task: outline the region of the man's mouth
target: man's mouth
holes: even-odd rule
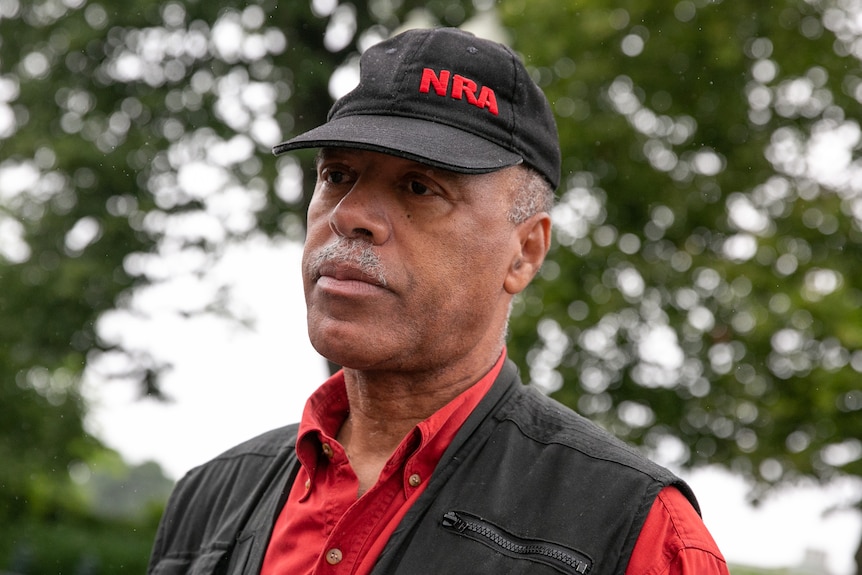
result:
[[[387,287],[388,283],[379,256],[373,250],[370,244],[344,238],[340,238],[334,242],[322,248],[316,252],[308,265],[309,276],[318,281],[324,277],[343,282],[360,282],[379,287]]]
[[[380,287],[386,287],[385,278],[367,273],[359,268],[333,262],[328,262],[320,266],[316,274],[318,281],[323,278],[330,278],[336,281],[343,282],[361,282]]]

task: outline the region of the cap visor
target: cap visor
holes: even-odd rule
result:
[[[379,152],[401,157],[460,173],[486,173],[519,164],[523,161],[522,157],[480,137],[445,124],[420,119],[397,116],[367,115],[352,115],[334,119],[321,126],[273,147],[273,153],[277,155],[296,149],[330,147],[348,147]]]

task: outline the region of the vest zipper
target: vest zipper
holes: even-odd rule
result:
[[[495,548],[510,556],[522,557],[526,559],[530,558],[558,568],[568,568],[563,572],[568,573],[572,569],[580,575],[588,574],[592,566],[590,558],[573,550],[545,541],[523,539],[510,534],[495,525],[474,516],[461,512],[449,511],[444,516],[442,522],[444,528],[485,544],[490,547]]]

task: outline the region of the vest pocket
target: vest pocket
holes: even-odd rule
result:
[[[448,531],[475,541],[509,557],[527,560],[547,565],[564,574],[588,575],[592,567],[592,560],[584,554],[559,544],[537,539],[519,537],[488,521],[462,511],[449,511],[442,517],[441,525]]]

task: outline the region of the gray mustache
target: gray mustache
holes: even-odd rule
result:
[[[366,242],[339,237],[336,241],[318,250],[309,261],[308,266],[309,276],[313,277],[317,276],[320,268],[325,263],[346,264],[358,270],[377,281],[381,286],[388,286],[383,266],[378,255],[373,250],[371,246]]]

